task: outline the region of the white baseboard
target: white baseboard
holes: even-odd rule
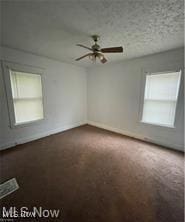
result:
[[[87,121],[87,124],[90,125],[95,126],[99,128],[100,128],[114,132],[127,136],[135,138],[146,142],[150,142],[154,144],[163,146],[168,148],[173,149],[180,151],[183,151],[184,153],[184,147],[183,145],[175,144],[171,144],[165,143],[161,141],[155,140],[157,139],[150,138],[137,134],[135,134],[131,132],[124,130],[116,128],[100,123],[92,121]]]
[[[59,128],[51,130],[46,132],[33,135],[29,137],[19,139],[15,141],[4,144],[0,146],[0,150],[4,150],[16,146],[14,145],[22,144],[39,139],[50,135],[65,131],[79,126],[87,124],[98,127],[104,129],[114,132],[131,137],[142,140],[143,141],[150,142],[159,145],[169,148],[174,149],[180,151],[184,151],[184,147],[183,145],[171,144],[167,144],[156,140],[151,138],[147,138],[141,135],[132,133],[128,131],[116,128],[100,123],[92,121],[86,121],[88,122],[83,121],[85,122],[81,122],[73,124],[65,125]]]
[[[44,132],[37,134],[33,135],[29,137],[24,138],[16,139],[16,141],[11,142],[4,144],[0,146],[0,151],[3,150],[13,147],[17,145],[22,144],[39,139],[47,136],[62,132],[73,128],[87,124],[87,122],[80,122],[72,124],[62,126],[62,127],[55,129]]]

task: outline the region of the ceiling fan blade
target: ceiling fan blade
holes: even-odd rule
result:
[[[81,44],[78,44],[76,45],[87,49],[93,51],[93,49],[88,47]]]
[[[74,60],[78,61],[88,56],[92,55],[92,53],[89,53],[85,55]]]
[[[103,48],[102,47],[101,52],[106,53],[119,53],[123,52],[123,47],[112,47],[108,48]]]

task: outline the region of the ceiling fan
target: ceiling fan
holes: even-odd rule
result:
[[[103,64],[107,62],[107,60],[103,54],[101,53],[122,53],[123,51],[123,47],[116,47],[104,48],[100,48],[100,47],[97,43],[97,42],[100,37],[97,35],[93,35],[91,36],[95,43],[95,44],[91,46],[93,47],[88,47],[81,44],[78,44],[76,45],[82,47],[91,51],[91,53],[86,54],[83,56],[76,59],[76,61],[78,61],[86,57],[89,57],[89,59],[95,62],[97,57]]]

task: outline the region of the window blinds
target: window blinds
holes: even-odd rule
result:
[[[146,78],[145,90],[144,101],[143,111],[142,122],[150,123],[155,124],[161,125],[172,126],[174,125],[176,106],[178,96],[180,81],[180,77],[181,73],[179,72],[172,72],[174,73],[155,74],[147,75]]]
[[[42,92],[42,88],[41,77],[39,74],[35,74],[20,72],[15,71],[11,70],[10,73],[11,85],[13,101],[15,117],[15,124],[19,124],[33,121],[38,120],[43,118],[43,113]]]

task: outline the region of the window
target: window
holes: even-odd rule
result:
[[[181,72],[170,72],[168,73],[156,73],[148,75],[146,75],[145,91],[144,96],[144,102],[143,109],[142,122],[149,123],[157,125],[161,125],[165,126],[172,127],[174,126],[176,107],[178,97],[180,82]]]
[[[34,121],[38,120],[43,119],[43,110],[42,97],[42,93],[41,76],[38,74],[27,73],[10,70],[10,74],[11,86],[13,102],[14,111],[15,119],[15,124],[20,124]]]
[[[10,127],[24,126],[38,121],[44,118],[43,104],[42,85],[42,80],[43,76],[42,74],[44,70],[42,68],[24,65],[19,64],[6,61],[2,61],[3,73],[3,77],[6,89],[6,93],[8,109],[9,115]]]

